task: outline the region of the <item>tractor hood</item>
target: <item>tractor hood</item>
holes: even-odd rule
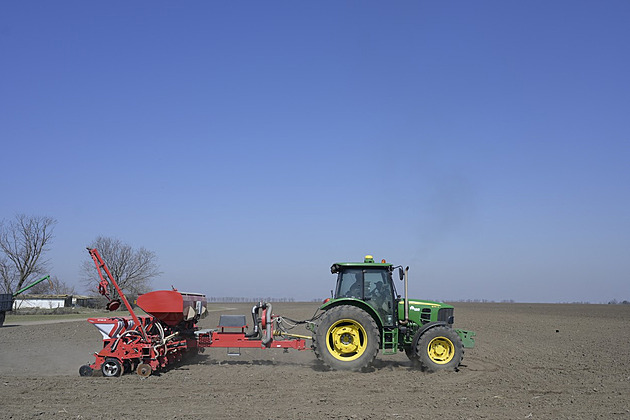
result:
[[[419,325],[422,325],[428,322],[444,321],[452,325],[454,320],[453,315],[454,307],[451,305],[439,302],[427,300],[409,299],[409,320]],[[404,299],[401,299],[398,303],[398,315],[399,319],[404,319]]]

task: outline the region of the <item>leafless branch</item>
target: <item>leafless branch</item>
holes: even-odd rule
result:
[[[2,286],[5,292],[10,293],[21,288],[30,277],[42,275],[47,270],[48,261],[41,258],[48,249],[47,246],[51,241],[56,220],[50,217],[36,216],[28,216],[20,213],[14,220],[0,222],[0,275],[2,279]]]
[[[138,294],[149,291],[152,278],[161,274],[158,268],[156,254],[142,247],[137,250],[115,238],[99,236],[89,247],[97,249],[119,286],[125,293]],[[83,281],[89,290],[94,290],[100,280],[92,259],[83,263],[82,270],[84,277]],[[114,287],[110,285],[108,292],[112,298],[118,297]]]

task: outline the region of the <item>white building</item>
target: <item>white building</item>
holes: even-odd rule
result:
[[[73,295],[46,295],[24,294],[15,298],[13,306],[13,310],[29,308],[56,309],[57,308],[72,307],[73,301]]]

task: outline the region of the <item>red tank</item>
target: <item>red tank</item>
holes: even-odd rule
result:
[[[138,306],[144,311],[170,326],[175,326],[184,321],[195,321],[207,315],[207,301],[205,294],[179,292],[175,290],[164,290],[150,292],[139,296],[137,300]]]

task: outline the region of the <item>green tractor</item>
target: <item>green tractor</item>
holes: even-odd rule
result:
[[[371,255],[367,255],[362,263],[354,262],[333,263],[330,271],[337,276],[336,289],[332,298],[325,301],[320,310],[324,311],[311,326],[313,334],[313,349],[319,360],[332,369],[341,370],[361,370],[371,365],[380,349],[383,354],[394,354],[403,350],[411,361],[425,371],[457,370],[463,357],[464,349],[474,347],[474,332],[460,329],[453,329],[453,306],[438,302],[410,299],[407,293],[409,267],[395,266],[386,262],[376,263]],[[404,280],[405,299],[397,295],[392,275],[397,268],[400,280]]]

